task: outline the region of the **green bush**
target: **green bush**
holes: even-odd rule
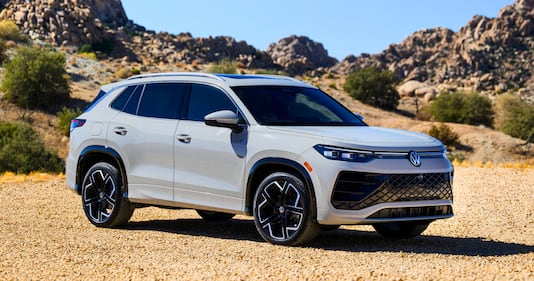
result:
[[[453,146],[457,144],[458,144],[459,139],[459,135],[455,132],[447,125],[443,123],[442,123],[438,126],[432,125],[432,126],[428,133],[431,136],[441,141],[444,145],[449,146]]]
[[[0,38],[4,40],[22,41],[22,34],[19,29],[17,25],[13,22],[8,20],[2,20],[4,21],[0,21]]]
[[[93,52],[93,50],[90,44],[83,44],[83,45],[79,47],[77,52],[80,53],[89,53]]]
[[[343,88],[352,97],[366,104],[388,110],[395,110],[398,105],[400,97],[395,87],[398,82],[393,72],[385,70],[381,71],[375,67],[367,67],[352,73],[347,77]]]
[[[5,61],[7,57],[6,54],[7,46],[5,42],[6,41],[0,40],[0,63],[1,63]]]
[[[221,60],[217,63],[212,64],[208,69],[207,72],[210,73],[232,74],[237,74],[237,62],[231,60],[227,58]]]
[[[48,108],[69,99],[70,95],[70,91],[65,66],[65,58],[63,54],[39,47],[22,47],[17,50],[17,54],[11,60],[4,64],[5,70],[5,74],[0,89],[6,94],[5,96],[8,101],[26,109]]]
[[[463,92],[448,93],[443,93],[436,98],[427,108],[428,111],[436,121],[443,122],[450,122],[474,125],[483,125],[488,127],[492,127],[494,113],[490,99],[475,92]]]
[[[60,158],[49,150],[44,144],[37,133],[28,125],[24,124],[4,123],[0,123],[0,173],[9,171],[19,173],[29,173],[33,171],[54,172],[62,172],[64,168],[64,164]]]
[[[83,45],[79,47],[77,52],[80,54],[94,54],[94,56],[100,58],[104,58],[112,53],[115,45],[113,40],[104,40],[104,41],[92,43],[93,44],[83,44]]]
[[[66,108],[68,107],[64,107],[57,113],[58,119],[58,130],[63,134],[66,136],[70,136],[70,128],[71,120],[75,118],[81,114],[83,112],[78,108],[74,109]]]
[[[514,137],[526,140],[528,139],[530,135],[534,133],[534,105],[530,105],[522,100],[519,96],[515,96],[508,94],[498,97],[495,104],[496,118],[496,127],[504,133]]]

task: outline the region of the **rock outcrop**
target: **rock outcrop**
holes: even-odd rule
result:
[[[534,89],[534,0],[517,0],[514,4],[503,8],[496,19],[482,16],[476,16],[456,33],[449,29],[439,28],[429,29],[416,32],[398,44],[392,44],[380,54],[373,55],[363,54],[357,57],[349,56],[335,66],[332,70],[345,74],[370,65],[393,71],[400,78],[404,80],[415,80],[432,84],[449,84],[455,87],[462,87],[485,92],[504,92],[508,90],[526,87]]]
[[[188,32],[174,35],[163,32],[158,34],[132,22],[127,16],[120,0],[39,0],[33,1],[19,0],[3,1],[5,7],[0,14],[0,20],[10,20],[16,23],[31,40],[41,41],[56,46],[71,46],[78,48],[86,44],[107,48],[110,55],[121,59],[125,57],[130,61],[137,61],[147,63],[189,64],[195,61],[202,63],[214,62],[227,58],[240,62],[243,67],[268,68],[275,67],[269,55],[258,50],[244,41],[237,41],[233,38],[221,36],[204,38],[193,38]]]
[[[330,57],[321,43],[318,43],[305,36],[297,36],[293,35],[282,39],[277,43],[271,43],[266,51],[271,57],[275,63],[281,66],[291,74],[301,74],[311,70],[315,70],[319,68],[328,68],[334,66],[338,61],[334,58]]]
[[[128,24],[129,22],[120,0],[37,0],[33,1],[17,0],[5,1],[5,6],[0,15],[0,19],[13,21],[21,28],[22,32],[26,34],[33,40],[40,40],[55,45],[77,45],[90,44],[96,42],[103,42],[107,40],[112,40],[117,29]]]
[[[266,51],[261,51],[243,41],[238,41],[231,37],[223,36],[196,38],[189,33],[171,34],[164,32],[157,33],[150,31],[128,19],[120,0],[0,0],[4,8],[0,14],[0,20],[13,20],[30,39],[43,41],[56,46],[72,46],[76,49],[87,43],[93,46],[111,44],[112,50],[108,55],[126,61],[135,61],[152,64],[177,64],[210,63],[225,59],[237,61],[243,68],[269,68],[282,69],[292,75],[304,74],[319,75],[328,71],[345,75],[363,67],[372,66],[393,71],[403,81],[415,80],[430,85],[441,85],[447,89],[464,88],[490,93],[499,93],[514,89],[519,89],[534,100],[534,0],[516,0],[514,4],[504,7],[496,18],[476,16],[457,32],[444,28],[434,28],[415,32],[400,43],[391,45],[381,53],[372,55],[348,56],[340,62],[329,56],[323,45],[305,36],[290,36],[270,45]],[[434,90],[426,89],[425,96],[429,93]]]

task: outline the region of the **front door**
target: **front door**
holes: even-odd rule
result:
[[[176,131],[175,150],[175,171],[174,200],[180,202],[196,205],[208,205],[220,209],[239,211],[242,207],[243,201],[244,172],[247,140],[247,129],[240,133],[234,133],[231,129],[208,126],[204,124],[204,116],[210,113],[221,110],[230,110],[236,112],[236,107],[231,100],[222,90],[209,85],[192,84],[186,118],[179,123]]]

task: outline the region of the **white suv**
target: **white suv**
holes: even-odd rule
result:
[[[72,120],[70,146],[66,169],[67,185],[81,195],[83,208],[89,221],[98,227],[114,227],[127,223],[136,207],[155,206],[195,209],[206,220],[223,220],[232,218],[236,214],[252,215],[259,234],[267,241],[275,244],[296,245],[311,241],[320,230],[334,229],[345,224],[371,224],[383,236],[404,238],[420,235],[433,220],[452,217],[452,189],[453,169],[445,154],[445,148],[438,140],[419,133],[367,126],[360,117],[317,88],[289,77],[264,75],[217,75],[198,73],[160,73],[135,76],[123,81],[104,86],[97,97],[79,117]]]

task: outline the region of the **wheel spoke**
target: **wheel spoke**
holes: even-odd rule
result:
[[[263,203],[261,204],[268,204],[270,207],[275,208],[276,208],[277,202],[274,201],[269,192],[266,191],[268,190],[264,190],[261,194],[261,197],[265,200],[261,202]]]
[[[266,218],[260,223],[263,229],[264,228],[271,228],[271,224],[275,224],[280,222],[281,221],[281,217],[279,215],[275,214],[272,215]]]
[[[304,209],[299,207],[287,206],[285,207],[286,213],[296,215],[300,215],[300,216],[304,215]]]

